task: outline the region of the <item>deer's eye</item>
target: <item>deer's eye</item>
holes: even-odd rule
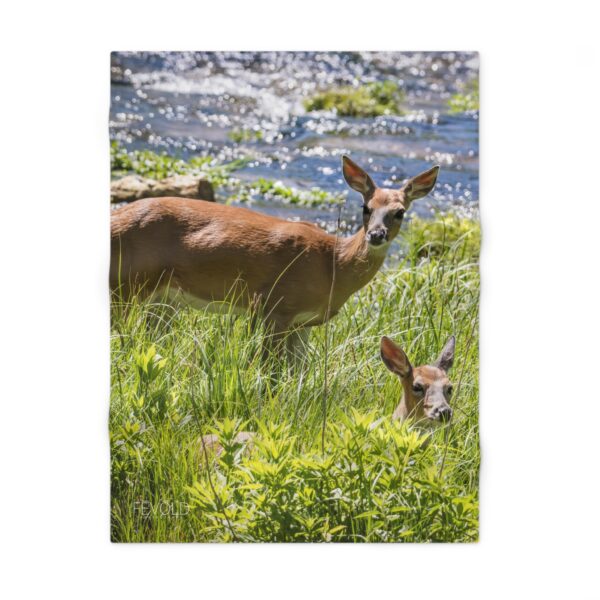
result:
[[[402,219],[405,213],[405,209],[401,209],[397,211],[394,216],[395,219],[400,220]]]
[[[371,213],[372,212],[366,204],[363,204],[363,215],[365,216],[369,216]]]
[[[418,383],[414,383],[412,387],[413,392],[417,394],[422,394],[424,391],[423,385]]]

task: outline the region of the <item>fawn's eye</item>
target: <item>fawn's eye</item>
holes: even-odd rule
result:
[[[363,204],[363,215],[365,216],[369,216],[371,213],[372,212],[366,204]]]
[[[404,209],[400,209],[395,213],[394,218],[398,220],[402,219],[405,213],[405,211]]]
[[[422,394],[424,390],[423,385],[418,383],[414,383],[412,388],[413,392],[414,392],[417,394]]]

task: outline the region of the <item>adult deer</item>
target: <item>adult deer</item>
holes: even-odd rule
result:
[[[393,414],[393,418],[403,420],[410,418],[421,424],[433,425],[450,420],[453,413],[449,403],[453,390],[452,385],[448,377],[448,373],[453,364],[455,349],[455,337],[451,336],[445,345],[436,361],[431,365],[425,365],[413,368],[404,350],[389,338],[383,335],[380,346],[380,355],[386,367],[400,378],[403,389],[403,394],[399,403]]]
[[[342,161],[343,174],[348,185],[363,196],[363,227],[351,237],[341,238],[327,233],[314,224],[303,222],[291,222],[242,208],[170,197],[139,200],[114,211],[111,220],[111,259],[110,282],[112,290],[118,288],[126,297],[142,283],[145,290],[157,291],[165,287],[196,306],[218,307],[223,301],[232,300],[236,310],[248,309],[259,304],[277,339],[288,332],[288,348],[292,349],[306,336],[309,327],[321,324],[336,315],[349,296],[367,284],[381,267],[390,243],[397,235],[405,213],[413,201],[427,195],[434,187],[440,168],[436,166],[412,178],[400,189],[378,188],[366,172],[344,155]]]

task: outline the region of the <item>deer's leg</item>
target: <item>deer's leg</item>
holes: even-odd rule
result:
[[[307,327],[301,327],[289,331],[286,336],[286,352],[291,363],[295,366],[299,366],[306,356],[307,352],[308,341],[310,334],[310,329]]]
[[[265,317],[266,327],[266,335],[263,353],[263,359],[273,356],[277,362],[282,363],[281,358],[285,352],[289,364],[295,367],[298,366],[306,355],[306,351],[310,330],[308,327],[295,327],[290,323],[290,319],[286,316],[272,314]]]

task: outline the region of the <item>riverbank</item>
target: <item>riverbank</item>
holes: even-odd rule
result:
[[[112,460],[112,536],[115,541],[476,541],[478,534],[478,402],[479,228],[477,222],[449,217],[432,222],[414,219],[402,233],[404,253],[350,300],[328,326],[313,328],[306,363],[300,371],[276,363],[261,364],[264,331],[253,331],[247,317],[135,302],[124,311],[114,305],[111,337],[112,373],[110,429]],[[452,403],[455,415],[448,433],[438,430],[424,447],[415,431],[391,425],[390,417],[401,396],[401,384],[383,365],[378,355],[380,335],[387,335],[402,345],[415,365],[432,362],[451,333],[457,336],[456,356],[451,377],[455,387]],[[262,441],[250,456],[234,446],[207,469],[199,441],[201,435],[215,431],[226,439],[238,428],[260,432]]]

